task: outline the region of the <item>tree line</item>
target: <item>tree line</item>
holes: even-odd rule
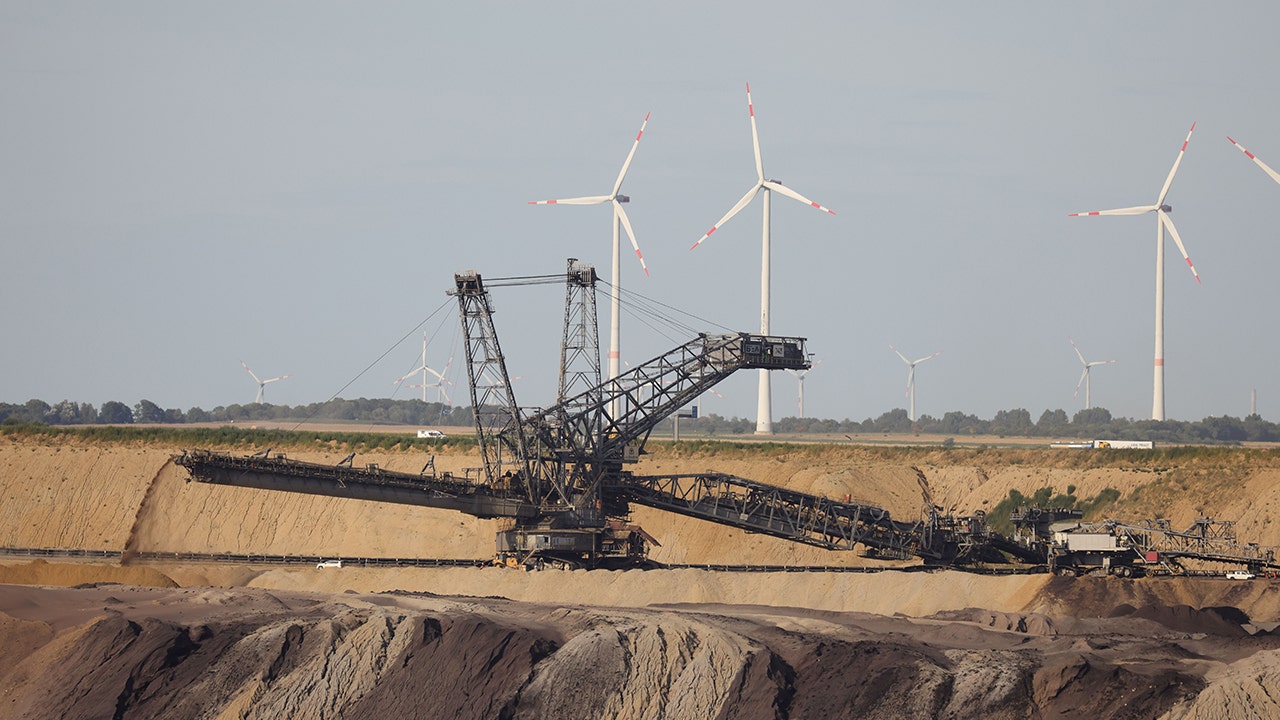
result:
[[[23,404],[0,403],[0,422],[15,423],[43,423],[51,425],[122,424],[174,424],[219,422],[228,423],[263,421],[334,421],[379,424],[408,425],[469,425],[473,424],[471,408],[417,400],[402,400],[357,398],[353,400],[335,399],[322,403],[293,406],[262,403],[220,406],[208,411],[196,406],[184,411],[176,408],[166,409],[146,398],[130,406],[118,401],[105,401],[99,409],[91,404],[64,400],[52,405],[36,398]]]
[[[1115,418],[1104,407],[1081,410],[1070,416],[1062,409],[1046,410],[1034,422],[1029,411],[1020,408],[998,411],[990,420],[957,411],[949,412],[938,419],[924,414],[912,422],[905,409],[894,409],[879,416],[861,421],[790,417],[774,421],[774,432],[789,434],[934,434],[961,438],[972,436],[1028,437],[1094,439],[1145,440],[1169,443],[1236,443],[1249,441],[1264,442],[1280,441],[1280,426],[1253,414],[1243,418],[1227,416],[1205,418],[1199,421],[1166,420],[1162,421]],[[755,420],[735,418],[729,420],[713,414],[693,420],[682,420],[681,433],[703,433],[713,435],[754,433]]]
[[[902,408],[860,421],[789,417],[774,421],[775,432],[785,434],[933,434],[961,438],[978,435],[1019,437],[1142,440],[1170,443],[1236,443],[1249,441],[1280,442],[1280,426],[1255,414],[1242,418],[1223,416],[1194,421],[1155,421],[1113,417],[1104,407],[1081,410],[1070,416],[1063,409],[1045,410],[1035,421],[1025,408],[998,411],[990,420],[953,410],[939,418],[923,415],[913,422]],[[195,407],[186,410],[166,409],[145,398],[130,406],[118,401],[104,402],[101,406],[65,400],[52,405],[36,398],[22,404],[0,403],[0,423],[44,423],[48,425],[230,423],[262,421],[326,421],[370,424],[472,426],[472,408],[418,400],[360,399],[338,399],[298,406],[258,404],[220,406],[208,411]],[[711,414],[694,419],[681,419],[681,434],[713,436],[754,434],[755,420]]]

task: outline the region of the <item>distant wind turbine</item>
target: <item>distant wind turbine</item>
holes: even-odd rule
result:
[[[919,364],[941,355],[941,350],[930,355],[913,361],[909,360],[891,344],[889,346],[894,353],[909,367],[906,390],[906,395],[909,400],[909,420],[913,422],[916,420],[915,405],[915,367]]]
[[[629,196],[618,194],[647,124],[650,115],[648,112],[625,160],[609,195],[533,201],[529,201],[529,205],[589,205],[610,203],[612,207],[612,244],[610,342],[608,370],[608,379],[612,380],[619,375],[620,341],[619,329],[620,323],[620,226],[625,230],[645,274],[649,275],[647,265],[639,248],[629,219],[622,205],[630,200]],[[616,415],[616,407],[610,413]]]
[[[1164,202],[1195,127],[1194,121],[1154,204],[1109,210],[1073,213],[1069,217],[1109,215],[1140,215],[1154,212],[1157,217],[1156,296],[1156,316],[1152,419],[1159,421],[1165,420],[1164,394],[1164,230],[1168,230],[1198,283],[1200,278],[1189,257],[1169,214],[1172,208]]]
[[[289,378],[291,374],[284,375],[264,380],[258,378],[242,359],[240,361],[243,367],[251,376],[258,385],[258,388],[255,400],[256,405],[263,402],[265,386],[270,383]]]
[[[799,370],[787,369],[787,372],[797,379],[798,383],[798,406],[799,418],[804,418],[804,381],[807,374],[821,363],[823,359],[819,359],[808,368],[803,370]]]
[[[441,402],[451,407],[452,403],[445,388],[445,384],[453,384],[445,378],[453,359],[451,355],[442,372],[438,372],[427,365],[427,337],[424,333],[421,365],[393,382],[396,386],[418,372],[422,372],[422,380],[420,384],[409,385],[404,387],[422,390],[422,401],[427,403],[427,390],[434,387],[437,391],[437,402]],[[429,382],[429,376],[434,376],[437,380],[433,383]]]
[[[1083,355],[1073,339],[1069,337],[1069,340],[1079,359],[1083,367],[1082,373],[1075,389],[1075,393],[1072,397],[1078,397],[1079,388],[1083,382],[1086,391],[1085,409],[1091,409],[1091,394],[1090,390],[1091,378],[1090,372],[1092,367],[1102,365],[1116,363],[1114,359],[1102,361],[1096,361],[1090,362],[1086,361]]]
[[[1280,184],[1280,175],[1235,140],[1228,136],[1227,139],[1239,150],[1256,164],[1274,180]]]
[[[734,206],[691,247],[695,249],[748,204],[760,191],[764,190],[763,203],[762,265],[761,282],[761,333],[767,336],[770,332],[770,261],[771,251],[770,224],[771,192],[775,191],[783,195],[833,215],[834,211],[810,200],[785,186],[779,181],[765,178],[762,162],[755,116],[748,82],[746,88],[748,108],[750,119],[757,177],[756,182]],[[756,434],[772,435],[770,373],[762,368],[759,372],[759,387]]]

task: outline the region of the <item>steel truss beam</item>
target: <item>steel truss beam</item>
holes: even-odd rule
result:
[[[948,533],[936,533],[923,522],[902,522],[893,520],[886,509],[860,502],[842,502],[719,473],[693,475],[629,476],[614,490],[632,502],[759,533],[833,550],[852,550],[857,543],[884,556],[904,558],[917,556],[929,561],[947,561],[954,557],[956,542]]]

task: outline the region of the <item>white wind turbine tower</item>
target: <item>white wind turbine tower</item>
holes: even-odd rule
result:
[[[913,422],[916,420],[915,405],[915,367],[919,364],[941,355],[941,350],[930,355],[913,361],[909,360],[891,344],[889,346],[894,353],[909,367],[906,390],[906,394],[909,400],[909,420]]]
[[[619,375],[620,341],[619,335],[620,315],[620,226],[625,230],[647,278],[649,272],[639,248],[629,219],[622,205],[630,200],[628,196],[618,194],[650,116],[648,112],[625,160],[609,195],[533,201],[527,203],[533,205],[589,205],[610,203],[613,209],[612,220],[612,242],[610,344],[608,360],[608,379],[612,380]],[[611,415],[616,415],[616,408],[611,408]]]
[[[265,385],[269,383],[279,381],[291,377],[291,374],[276,377],[265,380],[259,379],[247,365],[243,360],[239,360],[244,368],[258,384],[258,388],[255,400],[256,405],[263,403]]]
[[[1273,179],[1280,184],[1280,174],[1279,174],[1259,159],[1251,152],[1228,136],[1227,139],[1238,149],[1248,157]]]
[[[1194,121],[1154,204],[1110,210],[1073,213],[1069,217],[1108,215],[1138,215],[1155,212],[1157,219],[1155,344],[1154,353],[1153,406],[1152,415],[1153,420],[1161,421],[1165,420],[1164,394],[1164,230],[1168,230],[1198,283],[1200,278],[1189,257],[1169,214],[1172,208],[1164,203],[1174,177],[1182,159],[1195,126]]]
[[[1083,367],[1082,373],[1075,389],[1075,393],[1072,397],[1078,397],[1078,392],[1082,383],[1084,384],[1086,391],[1086,401],[1085,409],[1091,409],[1091,394],[1090,390],[1091,376],[1090,372],[1092,367],[1102,365],[1116,363],[1114,359],[1102,361],[1086,361],[1083,355],[1076,344],[1073,339],[1069,337],[1071,344],[1080,360]]]
[[[442,402],[449,406],[453,406],[445,388],[445,384],[452,384],[445,378],[452,361],[452,355],[448,360],[443,371],[438,372],[427,365],[427,337],[424,333],[421,365],[415,368],[392,383],[398,385],[420,371],[422,375],[422,384],[409,385],[405,387],[422,390],[422,401],[427,403],[427,389],[432,388],[437,388],[437,402]],[[437,380],[433,383],[429,382],[429,376],[434,376]]]
[[[804,418],[804,381],[807,374],[821,363],[823,359],[819,359],[811,365],[808,369],[800,370],[786,369],[787,372],[797,379],[798,383],[798,406],[799,418]]]
[[[771,190],[833,215],[834,211],[808,199],[776,180],[766,179],[763,170],[758,135],[748,82],[746,88],[757,176],[756,182],[732,208],[693,245],[691,249],[695,248],[718,230],[721,226],[745,207],[760,191],[764,190],[763,203],[762,264],[761,281],[761,334],[768,335],[770,330],[770,224]],[[762,369],[759,373],[759,390],[756,434],[772,435],[771,408],[771,388],[769,371]]]

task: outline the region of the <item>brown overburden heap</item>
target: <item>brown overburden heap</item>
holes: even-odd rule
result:
[[[597,609],[406,593],[336,595],[244,589],[151,589],[106,585],[75,590],[9,586],[0,591],[0,618],[9,640],[0,656],[0,718],[342,717],[347,718],[803,718],[816,717],[1167,718],[1202,717],[1205,699],[1229,703],[1220,717],[1266,717],[1280,711],[1280,678],[1272,671],[1280,640],[1263,633],[1251,636],[1219,612],[1207,621],[1219,634],[1186,631],[1195,613],[1120,609],[1115,617],[1078,622],[968,610],[919,619],[746,606],[703,606],[695,608]]]

